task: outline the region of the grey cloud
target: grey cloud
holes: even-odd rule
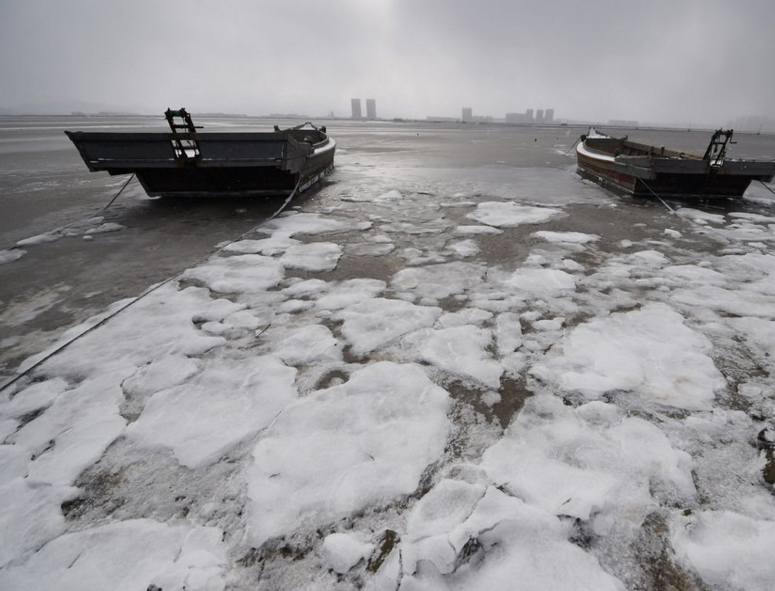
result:
[[[176,104],[202,111],[337,113],[347,115],[350,96],[375,97],[382,116],[458,115],[463,105],[472,106],[476,113],[503,116],[505,112],[554,106],[557,117],[606,120],[610,118],[723,124],[739,115],[773,115],[775,84],[767,61],[775,54],[769,0],[624,2],[620,0],[550,1],[369,0],[225,1],[220,2],[55,0],[0,1],[0,107],[76,99],[119,105],[136,105],[151,113]]]

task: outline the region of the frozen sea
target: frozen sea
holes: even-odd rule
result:
[[[338,146],[335,172],[274,218],[281,201],[186,202],[149,200],[134,184],[109,209],[101,209],[121,187],[122,179],[88,173],[61,131],[65,128],[149,126],[151,119],[0,118],[0,238],[0,416],[0,589],[224,590],[607,589],[770,590],[775,579],[775,378],[775,197],[763,186],[752,186],[743,201],[710,205],[620,199],[577,177],[570,149],[583,129],[389,122],[327,122]],[[625,132],[642,141],[702,152],[710,133],[643,129]],[[739,135],[735,156],[775,158],[775,137]],[[234,128],[271,121],[207,120],[205,126]]]

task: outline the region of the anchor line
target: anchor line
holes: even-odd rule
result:
[[[148,288],[138,296],[126,304],[76,336],[62,344],[13,378],[0,386],[0,393],[19,381],[52,357],[65,349],[70,345],[106,323],[128,308],[162,287],[181,277],[185,270],[169,278]],[[230,245],[241,240],[255,230],[254,226],[243,233],[235,239],[214,250],[192,265],[192,267],[198,266],[210,258],[222,252]],[[300,185],[301,177],[290,195],[276,212],[265,221],[269,221],[281,214],[295,196]]]

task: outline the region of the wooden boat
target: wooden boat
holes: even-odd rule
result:
[[[752,181],[771,182],[775,174],[775,161],[736,160],[726,158],[726,151],[733,134],[733,130],[716,130],[704,155],[700,156],[634,142],[625,138],[615,138],[600,134],[591,129],[589,134],[581,136],[581,140],[577,147],[577,172],[583,177],[591,180],[615,192],[640,197],[652,197],[706,200],[724,198],[741,198]]]
[[[149,196],[175,197],[285,195],[304,190],[333,169],[336,142],[326,134],[326,128],[307,123],[287,129],[274,128],[272,132],[199,132],[186,109],[168,110],[165,115],[171,128],[170,132],[65,132],[77,148],[90,171],[106,171],[112,175],[135,174]]]

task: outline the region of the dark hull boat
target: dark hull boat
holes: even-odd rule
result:
[[[704,156],[695,155],[633,142],[625,138],[616,138],[600,135],[591,130],[590,135],[582,136],[577,148],[577,170],[580,175],[618,193],[640,197],[651,197],[706,200],[725,198],[741,198],[752,181],[771,182],[775,174],[775,161],[734,160],[726,158],[726,148],[733,134],[731,130],[715,132]]]
[[[325,127],[317,127],[309,123],[281,130],[276,125],[273,132],[198,132],[185,108],[177,111],[168,110],[165,114],[172,132],[65,132],[77,148],[90,171],[106,171],[112,175],[135,174],[149,196],[176,197],[220,197],[274,195],[287,195],[304,190],[333,169],[336,142],[327,135]]]

